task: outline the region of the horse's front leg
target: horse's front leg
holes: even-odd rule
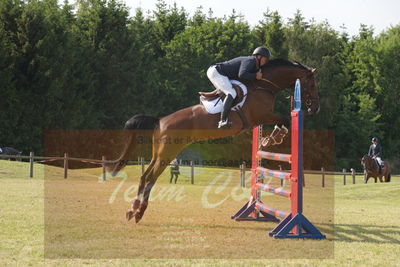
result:
[[[263,147],[267,147],[273,145],[277,145],[282,143],[284,138],[287,134],[289,130],[287,129],[290,128],[290,120],[280,115],[275,114],[271,114],[269,117],[271,121],[271,123],[275,123],[276,124],[274,129],[270,135],[266,137],[261,140],[261,143]]]
[[[291,124],[291,120],[288,118],[281,115],[272,113],[268,115],[268,120],[267,124],[275,124],[279,127],[282,128],[284,125],[286,128],[290,128]]]
[[[364,176],[364,181],[366,185],[368,182],[369,178],[374,178],[376,183],[376,178],[371,175],[372,174],[365,173]]]

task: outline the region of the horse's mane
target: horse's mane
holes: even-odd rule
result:
[[[273,59],[268,62],[269,63],[265,65],[265,68],[274,67],[289,66],[298,67],[306,70],[310,72],[311,68],[302,64],[298,62],[294,61],[293,62],[286,59],[280,58],[276,58],[278,59]]]

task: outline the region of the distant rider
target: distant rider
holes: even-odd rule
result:
[[[382,158],[381,160],[382,149],[381,145],[378,143],[378,139],[375,137],[373,137],[371,143],[372,141],[372,143],[369,149],[368,155],[375,159],[378,163],[379,169],[380,172],[382,165]]]
[[[251,56],[244,56],[235,58],[228,61],[217,63],[209,67],[207,74],[209,79],[215,87],[225,93],[226,96],[223,103],[223,109],[221,113],[221,118],[218,124],[218,128],[226,128],[230,127],[231,122],[228,122],[228,118],[232,103],[237,94],[233,88],[230,79],[258,80],[262,79],[262,73],[259,71],[260,67],[268,63],[271,56],[270,52],[264,45],[256,48]]]

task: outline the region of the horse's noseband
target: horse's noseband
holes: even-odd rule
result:
[[[312,106],[313,102],[317,102],[319,101],[319,97],[315,97],[311,96],[308,92],[304,101],[305,103],[305,104],[307,107],[308,108]]]

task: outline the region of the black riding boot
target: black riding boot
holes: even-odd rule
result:
[[[221,113],[221,120],[219,121],[218,128],[222,129],[223,128],[229,128],[231,124],[231,122],[228,122],[228,117],[231,107],[231,105],[234,99],[233,98],[229,93],[225,98],[224,101],[223,105],[223,109]]]

